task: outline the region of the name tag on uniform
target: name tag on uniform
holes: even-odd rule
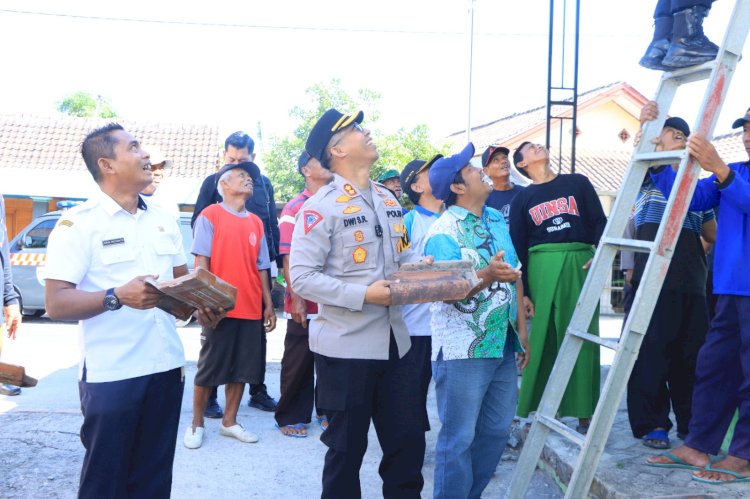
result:
[[[115,245],[124,244],[125,242],[124,238],[117,238],[115,239],[103,240],[102,242],[102,246],[107,247]]]

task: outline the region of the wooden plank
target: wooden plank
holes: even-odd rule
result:
[[[23,387],[33,387],[37,385],[37,379],[31,377],[26,375],[24,367],[16,365],[0,362],[0,383],[8,384]]]

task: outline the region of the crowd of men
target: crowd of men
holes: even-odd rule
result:
[[[372,169],[379,156],[362,112],[344,113],[331,108],[314,124],[296,166],[306,185],[277,218],[273,187],[254,162],[254,141],[240,131],[225,140],[223,166],[203,182],[193,218],[195,266],[208,270],[238,288],[235,308],[195,310],[201,329],[201,346],[193,390],[193,417],[183,436],[184,447],[198,450],[205,437],[205,417],[221,418],[220,434],[250,444],[259,438],[236,420],[246,383],[249,387],[249,406],[274,413],[276,427],[285,437],[304,438],[315,413],[327,449],[322,477],[322,497],[360,497],[359,472],[373,422],[383,454],[379,469],[384,497],[420,497],[423,481],[428,386],[434,380],[440,428],[435,449],[434,494],[436,498],[480,497],[500,461],[513,419],[536,411],[607,219],[597,194],[585,175],[556,173],[545,147],[525,141],[513,151],[493,144],[481,154],[481,168],[471,165],[476,152],[472,143],[450,157],[417,158],[372,180]],[[81,154],[101,193],[64,214],[49,239],[45,305],[50,317],[81,321],[79,384],[84,421],[80,436],[86,451],[78,497],[169,497],[183,388],[185,356],[172,316],[156,307],[159,296],[149,279],[168,280],[188,273],[174,214],[158,184],[171,163],[115,123],[92,131],[82,143]],[[693,479],[705,482],[750,481],[750,358],[750,277],[744,252],[750,243],[750,170],[747,162],[726,165],[706,138],[691,133],[685,120],[669,117],[656,146],[659,151],[685,148],[713,176],[699,182],[647,334],[628,386],[628,409],[633,435],[649,447],[668,450],[671,408],[683,446],[647,459],[650,466],[694,470]],[[392,305],[389,276],[406,262],[470,260],[480,283],[461,301]],[[578,418],[577,430],[585,434],[599,397],[599,350],[592,345],[582,349],[558,414]],[[676,174],[669,165],[651,170],[645,179],[632,216],[632,238],[653,240]],[[273,265],[286,279],[284,310],[287,321],[278,404],[265,387],[266,334],[277,326],[271,291]],[[2,225],[5,327],[12,337],[21,321],[7,259],[7,236]],[[706,299],[707,249],[715,241],[715,312],[710,325]],[[739,417],[728,456],[712,465],[735,412]],[[628,265],[628,283],[635,294],[646,262],[639,255]],[[750,157],[750,110],[733,124],[743,128],[743,141]],[[530,183],[525,188],[510,182],[511,162]],[[642,123],[659,116],[651,102],[641,112]],[[217,402],[216,389],[225,385],[225,408]],[[3,395],[17,394],[15,387],[1,386]],[[588,331],[598,335],[598,314]],[[722,209],[717,231],[714,209]]]

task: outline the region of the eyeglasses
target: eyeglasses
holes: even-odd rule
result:
[[[349,132],[353,131],[357,131],[364,134],[366,130],[359,123],[355,122],[351,126],[348,130],[344,130],[336,141],[330,146],[331,148],[337,146]]]

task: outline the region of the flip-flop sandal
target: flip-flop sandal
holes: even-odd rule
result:
[[[326,431],[327,430],[327,426],[328,425],[324,426],[324,422],[328,423],[328,419],[327,416],[320,416],[322,417],[318,417],[318,422],[319,426],[322,431]]]
[[[668,432],[662,429],[658,429],[650,432],[642,437],[642,442],[644,446],[656,449],[666,449],[670,448],[670,442],[668,436]]]
[[[290,433],[284,433],[282,429],[283,428],[303,429],[304,427],[303,423],[299,423],[292,425],[286,425],[282,427],[279,426],[278,423],[275,423],[275,427],[281,431],[282,435],[289,437],[296,438],[306,438],[308,434]]]
[[[720,469],[718,468],[712,468],[709,464],[704,470],[714,472],[731,475],[735,479],[727,480],[714,480],[698,477],[693,474],[692,476],[692,480],[703,483],[708,484],[712,484],[716,485],[721,484],[735,483],[750,482],[750,476],[746,476],[731,470]]]
[[[652,463],[647,460],[645,463],[648,466],[660,468],[678,469],[697,470],[702,470],[706,468],[693,465],[690,464],[673,454],[669,452],[662,452],[657,455],[666,457],[674,462],[671,463]]]

